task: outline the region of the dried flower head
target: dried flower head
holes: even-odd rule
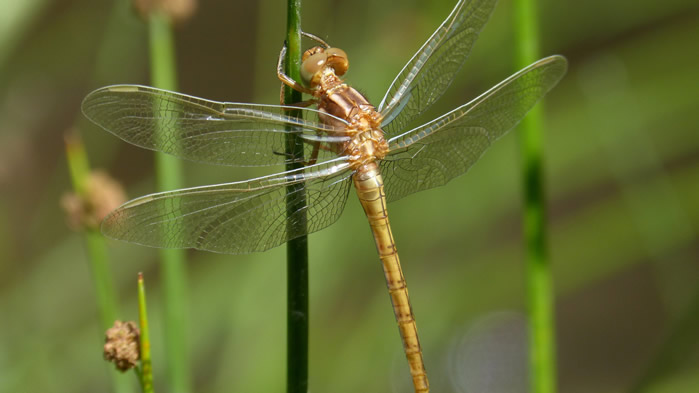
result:
[[[61,199],[61,205],[68,215],[68,222],[71,228],[78,230],[83,229],[95,229],[99,228],[100,222],[112,211],[125,202],[126,198],[124,191],[120,184],[105,172],[101,170],[92,171],[86,183],[86,190],[84,198],[76,193],[65,193]]]
[[[106,336],[104,348],[104,358],[108,361],[115,363],[118,370],[124,372],[136,366],[140,358],[140,350],[139,341],[140,333],[135,322],[130,321],[126,322],[116,320],[114,326],[106,331]]]
[[[147,18],[149,14],[155,11],[160,11],[166,14],[173,22],[178,23],[184,22],[191,18],[196,10],[197,4],[197,0],[133,0],[132,2],[135,8],[143,18]]]

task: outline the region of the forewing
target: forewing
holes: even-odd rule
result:
[[[300,236],[317,231],[335,222],[343,210],[349,190],[351,173],[345,160],[321,164],[247,181],[186,189],[149,195],[128,202],[110,214],[102,223],[102,232],[109,237],[148,246],[164,248],[192,248],[222,253],[239,254],[262,251],[275,247]],[[298,208],[287,216],[287,197]]]
[[[480,32],[492,13],[497,0],[461,0],[442,24],[415,54],[396,77],[379,106],[379,111],[384,119],[381,127],[388,136],[397,135],[414,119],[432,105],[443,93],[451,83],[468,56]]]
[[[415,192],[446,184],[449,180],[466,172],[478,159],[490,145],[518,123],[525,115],[550,89],[554,87],[566,72],[567,62],[563,56],[552,56],[540,60],[511,76],[472,101],[428,123],[388,140],[390,153],[380,164],[385,183],[385,187],[388,201],[394,201]]]
[[[305,146],[307,160],[313,148],[313,141],[320,142],[329,148],[321,150],[318,162],[334,158],[332,145],[341,143],[348,138],[338,137],[334,129],[317,121],[317,110],[306,108],[216,102],[168,91],[138,85],[118,85],[101,88],[89,94],[82,103],[82,110],[90,120],[127,142],[148,149],[160,151],[193,161],[224,165],[245,166],[261,166],[303,161],[304,157],[291,157],[285,154],[286,136],[290,133],[298,135],[297,142]],[[302,115],[301,119],[291,116],[291,109],[299,111]]]

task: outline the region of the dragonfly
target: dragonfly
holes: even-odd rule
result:
[[[117,85],[100,88],[86,96],[81,109],[91,121],[131,144],[198,162],[235,166],[267,166],[296,163],[297,168],[249,180],[156,193],[128,201],[104,219],[101,229],[106,236],[151,247],[188,248],[233,254],[261,252],[329,226],[341,216],[352,185],[367,216],[382,266],[416,393],[430,392],[415,320],[387,212],[387,204],[419,191],[441,186],[467,171],[492,143],[514,127],[539,100],[560,81],[567,69],[567,59],[558,55],[546,57],[522,69],[469,102],[419,126],[410,127],[446,90],[464,63],[495,6],[496,0],[460,0],[445,20],[399,72],[377,108],[342,78],[350,66],[345,52],[310,34],[303,34],[319,44],[303,53],[300,82],[284,74],[282,65],[287,46],[282,47],[276,72],[282,83],[311,97],[298,105],[265,105],[213,101],[140,85]],[[302,154],[288,154],[286,148],[289,135]]]

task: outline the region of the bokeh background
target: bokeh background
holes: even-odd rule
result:
[[[563,53],[570,61],[569,74],[546,98],[546,171],[551,255],[555,277],[560,392],[629,392],[642,380],[641,392],[699,392],[699,142],[699,6],[693,0],[640,1],[541,1],[541,55]],[[58,200],[71,189],[62,136],[73,127],[79,128],[94,167],[103,168],[124,184],[130,198],[154,191],[152,152],[130,146],[88,122],[80,115],[80,101],[90,90],[110,83],[148,83],[147,29],[124,1],[0,1],[0,392],[107,392],[111,368],[101,358],[102,336],[83,238],[69,229]],[[419,193],[389,206],[434,392],[525,392],[527,387],[520,163],[515,131],[497,143],[468,174],[441,188]],[[352,197],[338,223],[310,237],[311,323],[310,387],[315,392],[408,392],[412,390],[381,271],[368,226],[356,198]],[[231,256],[188,252],[189,345],[196,392],[282,392],[285,384],[285,252],[283,246],[262,254]],[[195,15],[176,30],[180,92],[217,100],[276,104],[279,90],[274,68],[285,30],[285,1],[202,0]],[[347,51],[352,65],[347,79],[377,104],[397,72],[452,9],[455,1],[306,0],[303,4],[303,27]],[[460,75],[430,114],[442,113],[469,100],[515,71],[512,5],[504,0],[498,6]],[[148,285],[157,391],[169,392],[164,376],[159,269],[156,250],[108,241],[122,319],[136,319],[136,274],[143,270]],[[233,169],[186,163],[187,186],[244,179],[267,172],[263,169]]]

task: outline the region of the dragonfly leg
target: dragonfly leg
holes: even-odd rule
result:
[[[310,159],[303,164],[307,166],[316,164],[320,150],[330,151],[334,150],[328,146],[324,145],[319,141],[315,141],[310,143],[313,145],[313,148]]]
[[[283,152],[273,151],[272,153],[276,155],[282,156],[286,157],[290,159],[294,159],[295,158],[293,154],[285,152]],[[305,165],[305,162],[302,161],[301,163]],[[291,162],[299,162],[295,160]]]
[[[315,141],[317,142],[313,142],[313,148],[310,159],[305,163],[303,164],[307,166],[314,165],[317,161],[318,157],[320,148],[321,148],[321,142],[319,141]]]
[[[313,165],[316,163],[318,155],[320,142],[313,142],[314,147],[313,150],[311,158],[307,161],[302,161],[299,163],[305,166]],[[291,153],[273,151],[273,154],[283,156],[289,158],[294,158],[294,157]],[[298,162],[294,160],[293,162]]]
[[[303,86],[297,82],[292,78],[284,73],[283,69],[285,56],[287,51],[287,43],[285,41],[279,56],[277,68],[277,75],[281,82],[295,90],[311,95],[315,95],[316,91]],[[301,35],[319,43],[327,49],[331,46],[318,36],[301,31]],[[279,95],[283,97],[283,92]],[[283,99],[279,102],[283,103]]]
[[[323,145],[321,141],[311,141],[313,142],[305,141],[313,146],[313,148],[309,160],[300,162],[305,166],[308,166],[316,164],[320,150],[331,151],[333,150],[330,147]],[[292,154],[284,152],[273,151],[273,154],[278,155],[284,156],[288,158],[294,158]]]
[[[280,89],[280,105],[285,106],[284,110],[292,110],[295,108],[286,108],[289,106],[293,107],[302,108],[308,107],[312,105],[317,104],[317,100],[316,99],[312,99],[304,101],[296,102],[298,103],[286,104],[284,102],[284,87],[287,86],[283,83],[282,82]]]
[[[308,165],[314,165],[317,161],[320,149],[321,150],[334,152],[335,150],[319,141],[314,141],[316,142],[311,142],[313,145],[313,151],[312,151],[310,159],[306,162],[303,164]]]
[[[327,49],[330,48],[330,45],[322,39],[319,37],[310,33],[304,32],[302,30],[301,35],[302,35],[319,43]]]
[[[284,73],[283,69],[284,65],[284,59],[286,55],[287,49],[287,44],[285,41],[279,56],[277,68],[277,75],[281,82],[286,85],[297,91],[311,95],[315,95],[315,91],[311,89],[305,87],[300,84],[290,77]]]

